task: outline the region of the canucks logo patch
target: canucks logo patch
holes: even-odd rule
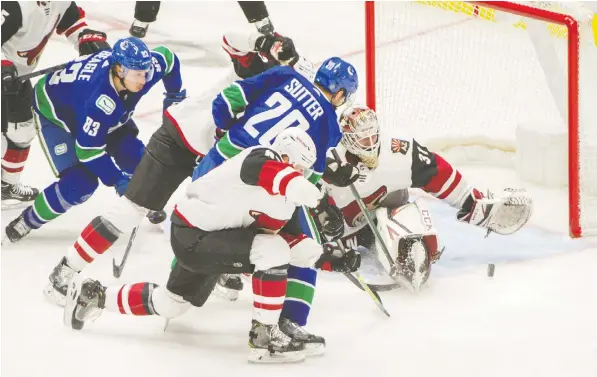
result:
[[[391,149],[393,153],[400,153],[404,155],[406,155],[410,147],[410,143],[409,141],[392,138],[391,145]]]

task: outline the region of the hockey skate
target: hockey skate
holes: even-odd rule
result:
[[[222,274],[218,280],[216,286],[215,292],[217,296],[221,297],[230,301],[235,301],[238,299],[239,293],[243,288],[243,283],[239,275],[226,274]]]
[[[146,22],[142,22],[135,19],[131,25],[129,32],[131,36],[139,38],[144,38],[147,32],[149,25],[150,24]]]
[[[5,233],[1,244],[5,244],[6,240],[7,240],[13,243],[19,242],[22,238],[29,234],[32,228],[29,227],[24,220],[24,216],[22,212],[20,215],[9,223],[5,229]]]
[[[278,325],[265,325],[253,319],[251,331],[249,333],[249,343],[250,351],[248,361],[252,363],[286,363],[299,362],[305,360],[304,345],[302,342],[298,342],[292,339],[281,331]]]
[[[500,193],[496,195],[489,191],[486,196],[477,190],[473,189],[470,195],[466,200],[461,209],[456,216],[458,220],[487,229],[487,236],[492,232],[504,235],[512,234],[519,230],[529,219],[532,213],[533,205],[532,198],[528,195],[524,189],[505,189]]]
[[[64,307],[66,302],[66,296],[69,283],[77,273],[77,272],[70,267],[66,262],[66,257],[63,257],[60,262],[49,276],[49,282],[43,291],[44,295],[50,302],[59,306]]]
[[[22,208],[30,204],[35,198],[39,194],[39,190],[35,188],[19,183],[15,184],[10,184],[2,181],[2,198],[1,196],[2,204],[2,210],[9,209],[15,209]]]
[[[147,217],[149,221],[153,224],[159,224],[163,222],[167,217],[166,211],[162,210],[156,211],[150,210],[152,211],[149,211],[146,217]]]
[[[63,319],[64,324],[68,327],[76,330],[80,330],[84,327],[85,323],[91,322],[98,318],[102,313],[105,306],[105,295],[106,287],[102,286],[99,281],[90,279],[85,279],[77,273],[70,282],[66,298],[66,304],[64,308]]]
[[[288,336],[294,341],[303,343],[305,348],[304,352],[306,356],[316,356],[323,355],[325,351],[325,340],[323,337],[314,335],[309,333],[301,326],[289,319],[281,316],[278,325],[281,331]]]

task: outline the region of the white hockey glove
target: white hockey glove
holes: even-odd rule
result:
[[[488,234],[492,231],[504,235],[512,234],[519,230],[529,219],[532,213],[533,205],[532,198],[528,195],[524,189],[506,189],[502,192],[496,195],[488,191],[487,197],[477,190],[473,189],[469,197],[465,202],[462,209],[458,212],[457,219],[480,227],[488,229]]]
[[[306,206],[312,208],[316,207],[323,194],[313,183],[309,182],[306,178],[301,176],[291,179],[286,188],[286,197],[298,206]]]

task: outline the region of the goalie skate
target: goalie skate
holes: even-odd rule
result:
[[[304,344],[300,342],[295,341],[281,331],[278,325],[265,325],[253,319],[251,330],[249,334],[249,344],[250,350],[248,360],[251,363],[291,363],[303,361],[305,359]]]

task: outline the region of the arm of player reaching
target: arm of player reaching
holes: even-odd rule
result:
[[[106,151],[106,141],[109,127],[117,123],[103,113],[95,106],[94,101],[90,101],[91,105],[86,106],[86,116],[82,124],[78,126],[78,131],[75,144],[75,149],[78,159],[107,186],[113,186],[122,178],[123,174],[113,161],[111,157]]]
[[[304,205],[310,207],[316,207],[323,194],[319,189],[304,178],[301,173],[296,170],[289,164],[282,162],[281,158],[272,150],[268,148],[257,148],[250,152],[243,162],[240,173],[241,180],[248,185],[263,187],[270,195],[280,195],[285,196],[290,200],[297,205]]]
[[[180,61],[174,52],[166,46],[158,46],[152,50],[152,56],[154,59],[154,78],[152,81],[157,81],[161,79],[164,85],[167,94],[172,93],[177,93],[181,92],[182,84],[182,79],[180,69]],[[155,64],[156,60],[158,64]]]
[[[460,209],[470,194],[472,189],[461,173],[448,162],[439,155],[430,151],[424,146],[420,144],[414,139],[411,142],[397,139],[392,139],[392,149],[396,153],[407,153],[410,146],[411,150],[411,187],[420,188],[426,192],[444,201],[454,208]]]
[[[56,29],[57,34],[63,35],[74,45],[77,50],[79,50],[79,34],[84,28],[88,26],[86,22],[85,12],[82,8],[77,6],[74,1],[69,4],[62,17]]]

